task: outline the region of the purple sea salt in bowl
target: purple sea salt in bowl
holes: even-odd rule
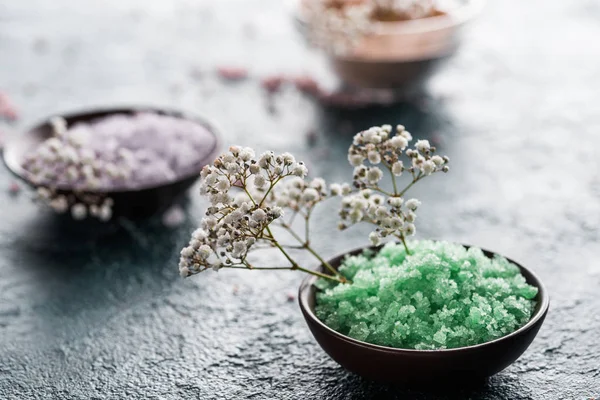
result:
[[[101,178],[92,192],[112,199],[114,203],[112,210],[113,216],[122,216],[130,218],[146,217],[165,210],[196,181],[203,166],[213,161],[219,150],[218,129],[205,119],[175,111],[137,107],[85,111],[63,115],[70,133],[77,132],[87,138],[85,145],[104,158],[109,158],[120,149],[124,148],[133,154],[134,167],[127,179]],[[45,141],[54,135],[50,120],[46,120],[9,139],[4,148],[4,162],[11,172],[33,187],[47,186],[50,182],[39,182],[27,167],[28,157]],[[58,176],[51,184],[59,193],[66,195],[80,189],[76,184],[63,182]]]

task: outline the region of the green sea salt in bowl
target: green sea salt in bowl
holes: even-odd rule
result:
[[[490,259],[479,249],[446,242],[414,241],[410,243],[410,255],[406,254],[403,244],[388,243],[379,252],[365,251],[362,255],[347,257],[338,270],[353,283],[347,284],[337,284],[321,279],[316,284],[319,290],[316,296],[316,316],[331,328],[354,339],[378,345],[398,348],[422,350],[446,349],[470,346],[494,340],[515,331],[528,322],[532,316],[536,303],[537,288],[526,283],[517,266],[500,256]]]

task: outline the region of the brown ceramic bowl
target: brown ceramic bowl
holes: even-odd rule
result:
[[[183,172],[174,180],[143,186],[137,186],[133,189],[121,188],[113,190],[98,190],[97,193],[105,194],[114,200],[113,213],[114,217],[141,218],[146,217],[165,210],[191,186],[200,177],[199,173],[203,166],[213,161],[219,150],[219,140],[217,128],[205,119],[194,116],[188,116],[180,112],[149,107],[131,107],[85,111],[62,115],[69,126],[78,122],[88,122],[115,114],[134,114],[140,112],[150,112],[194,121],[203,126],[212,134],[212,142],[207,144],[204,154],[199,154],[198,163],[191,169]],[[25,155],[53,134],[49,119],[44,121],[23,132],[12,136],[5,144],[3,154],[4,162],[11,172],[31,186],[36,187],[28,178],[26,172],[22,166]],[[60,187],[58,193],[68,194],[71,190],[67,187]]]
[[[334,70],[343,81],[356,87],[379,88],[391,88],[411,90],[419,89],[428,78],[451,56],[456,52],[460,44],[464,25],[475,17],[481,10],[484,0],[458,0],[458,6],[438,15],[420,19],[401,21],[379,21],[373,23],[374,33],[362,38],[350,52],[342,56],[327,54]],[[297,19],[302,29],[306,29],[306,21],[302,10],[306,1],[316,0],[298,0]]]
[[[520,357],[532,342],[545,319],[549,306],[548,294],[542,282],[529,270],[513,261],[509,260],[519,267],[527,282],[540,290],[535,298],[537,304],[529,322],[514,332],[498,339],[478,345],[460,348],[439,350],[414,350],[393,348],[366,343],[346,336],[328,327],[315,316],[316,289],[314,285],[317,278],[311,275],[303,281],[299,291],[299,304],[308,326],[319,344],[332,359],[348,370],[369,379],[394,384],[406,384],[430,382],[445,382],[468,381],[484,378],[500,372]],[[329,261],[334,267],[338,268],[346,255],[345,253]],[[361,248],[347,253],[349,255],[358,255],[365,249]],[[492,258],[494,253],[484,250],[485,255]],[[377,246],[369,249],[378,250]]]

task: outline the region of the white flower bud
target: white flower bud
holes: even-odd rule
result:
[[[257,164],[251,164],[249,167],[250,172],[253,174],[258,174],[260,171],[260,166]]]
[[[227,191],[230,187],[230,183],[228,179],[222,178],[216,185],[217,190],[223,191],[223,192]]]
[[[376,232],[371,232],[370,236],[369,234],[369,239],[372,244],[372,245],[376,246],[380,244],[381,243],[381,239],[380,235]]]
[[[98,209],[98,217],[101,221],[105,222],[111,219],[112,215],[112,209],[108,206],[104,205]]]
[[[430,145],[429,141],[425,140],[420,140],[416,142],[415,147],[419,152],[424,153],[430,150]]]
[[[415,231],[415,225],[411,223],[407,223],[403,228],[403,232],[408,236],[414,235]]]
[[[199,257],[204,260],[208,258],[212,253],[212,249],[208,245],[204,244],[199,247],[196,253],[198,256]]]
[[[375,184],[380,181],[383,177],[383,173],[380,169],[376,167],[372,167],[371,169],[370,167],[367,173],[367,179],[371,184]]]
[[[355,167],[362,165],[364,158],[362,155],[358,154],[352,154],[348,156],[348,160],[351,165]]]
[[[396,161],[392,166],[392,173],[396,176],[401,176],[404,168],[403,163],[402,161]]]
[[[239,156],[242,161],[246,162],[251,160],[255,155],[254,150],[248,147],[244,147],[240,152],[240,154]]]
[[[86,218],[87,216],[87,209],[85,205],[80,203],[77,203],[71,207],[71,213],[72,217],[76,220],[81,220]]]
[[[292,174],[296,176],[304,178],[308,173],[308,169],[303,164],[299,164],[292,170]]]
[[[296,162],[295,158],[292,154],[285,152],[287,153],[283,153],[281,156],[283,159],[284,165],[288,166],[293,164]]]
[[[267,216],[266,212],[263,209],[259,208],[252,213],[252,218],[254,221],[259,223],[265,221]]]
[[[351,186],[347,183],[345,183],[341,185],[342,195],[346,196],[346,195],[350,194],[352,190]]]
[[[350,219],[353,223],[357,223],[361,221],[363,219],[364,215],[362,211],[359,210],[361,209],[353,209],[350,213],[349,215]]]
[[[411,199],[406,202],[406,206],[409,210],[414,211],[421,205],[421,202],[419,200],[415,199]]]
[[[61,214],[67,211],[68,207],[68,203],[66,197],[61,195],[59,196],[58,196],[50,202],[50,207],[56,212]]]
[[[444,162],[443,158],[437,155],[433,155],[435,156],[431,157],[431,161],[437,166],[440,166],[444,164]]]
[[[205,230],[204,230],[200,228],[198,229],[196,229],[192,234],[192,238],[196,240],[202,241],[206,239],[208,236]]]
[[[181,256],[184,257],[188,258],[192,257],[194,253],[194,249],[193,248],[188,246],[188,247],[183,248],[180,253]]]
[[[404,150],[408,145],[408,141],[405,137],[397,135],[398,136],[395,136],[389,140],[390,144],[393,148],[398,149]]]
[[[435,165],[433,161],[429,160],[428,160],[423,163],[422,171],[423,170],[424,175],[431,175],[435,170]]]
[[[368,159],[370,163],[375,164],[379,164],[381,161],[381,157],[379,153],[375,151],[370,151],[368,154]]]
[[[312,188],[308,188],[303,192],[302,196],[302,200],[305,202],[313,202],[319,199],[319,193],[316,189]]]
[[[262,175],[256,175],[254,179],[254,183],[257,188],[262,188],[265,186],[267,182],[264,176]]]
[[[335,183],[330,185],[330,191],[332,196],[339,196],[342,192],[342,186],[339,184],[338,184]]]

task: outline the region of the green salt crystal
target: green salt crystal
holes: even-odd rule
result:
[[[378,254],[371,253],[346,258],[339,270],[353,283],[333,285],[319,280],[316,310],[317,317],[333,329],[356,339],[385,346],[426,350],[462,347],[486,342],[508,334],[525,324],[533,313],[538,288],[528,285],[516,266],[499,255],[490,260],[481,250],[444,242],[419,241],[410,243],[411,255],[407,255],[403,246],[399,244],[386,244]]]

